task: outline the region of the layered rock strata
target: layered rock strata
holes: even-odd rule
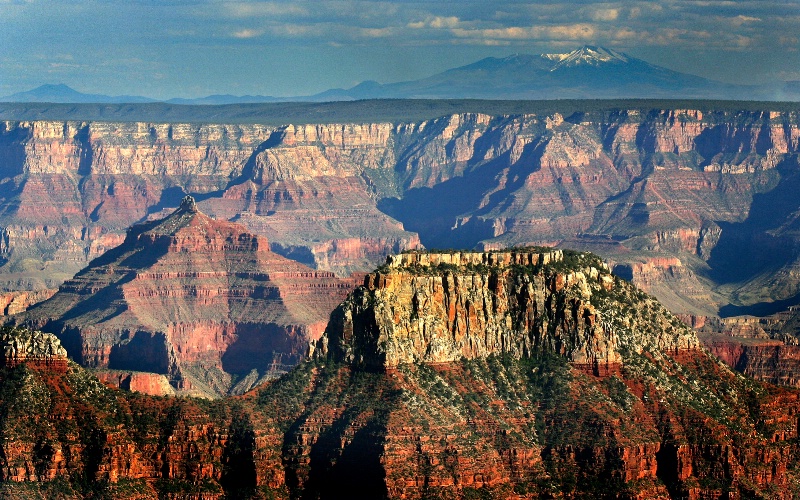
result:
[[[687,322],[694,324],[703,343],[709,351],[733,368],[755,379],[775,384],[800,387],[800,339],[798,335],[799,320],[797,307],[792,307],[779,313],[762,317],[746,316],[723,318],[686,318]]]
[[[336,495],[360,487],[367,497],[411,498],[476,496],[532,498],[579,495],[637,498],[704,498],[728,491],[747,496],[765,494],[787,499],[793,495],[792,451],[800,399],[790,391],[767,389],[727,369],[701,348],[697,336],[654,300],[610,274],[600,259],[585,253],[536,249],[477,253],[413,254],[393,256],[335,311],[323,337],[314,346],[312,361],[262,391],[258,401],[267,415],[278,418],[268,401],[291,399],[297,418],[282,437],[286,484],[297,496]],[[308,389],[308,397],[291,398],[300,386]],[[744,393],[753,398],[747,408],[741,407]]]
[[[721,112],[686,109],[632,109],[590,113],[505,116],[459,114],[416,123],[298,124],[281,126],[141,123],[5,122],[0,125],[0,211],[2,274],[5,289],[54,288],[91,260],[122,241],[125,227],[163,209],[175,207],[184,193],[196,194],[204,211],[218,218],[235,219],[276,244],[274,249],[314,267],[345,273],[371,269],[385,254],[419,246],[494,249],[518,244],[555,243],[599,252],[618,263],[635,265],[651,258],[678,259],[682,265],[640,274],[655,293],[681,312],[709,315],[732,297],[742,304],[792,297],[799,291],[794,266],[797,245],[792,230],[800,128],[796,112]],[[719,296],[709,290],[726,283]],[[737,266],[744,259],[753,265]]]
[[[618,372],[622,361],[618,334],[608,321],[604,321],[592,301],[593,292],[610,290],[616,283],[606,265],[588,254],[570,253],[570,260],[587,263],[585,268],[561,273],[544,271],[566,266],[562,250],[530,252],[518,251],[474,253],[411,253],[388,257],[385,274],[380,271],[367,276],[363,286],[333,313],[326,335],[319,343],[320,354],[360,366],[390,368],[409,363],[446,363],[495,355],[528,357],[545,352],[558,354],[596,374]],[[699,348],[696,337],[683,333],[671,326],[668,330],[673,338],[660,331],[655,341],[661,349],[674,352]]]
[[[367,284],[343,303],[317,344],[313,359],[245,397],[212,402],[175,398],[156,398],[110,390],[72,363],[66,373],[28,370],[24,365],[0,370],[0,391],[13,396],[0,399],[0,421],[4,437],[0,464],[4,493],[58,491],[63,499],[103,495],[119,498],[530,498],[575,497],[672,498],[765,497],[787,499],[798,496],[797,446],[800,397],[796,392],[763,384],[736,374],[699,347],[696,335],[648,296],[609,274],[600,260],[586,253],[530,249],[504,252],[399,257],[366,278]],[[466,298],[487,300],[483,307],[507,307],[510,326],[498,326],[468,315]],[[620,369],[606,374],[583,369],[579,356],[592,344],[594,353],[620,357]],[[433,304],[455,298],[452,318],[445,309],[414,310],[408,290]],[[460,280],[465,286],[438,297],[427,285],[434,278]],[[466,344],[441,323],[457,327],[459,319],[470,319]],[[590,320],[570,312],[591,307],[595,316]],[[393,286],[375,287],[378,277]],[[416,321],[425,328],[408,327]]]
[[[8,292],[0,294],[0,315],[5,316],[17,314],[26,310],[37,303],[41,302],[48,299],[57,292],[57,289],[45,289],[43,290]]]
[[[170,384],[169,379],[163,374],[147,372],[124,371],[103,369],[95,369],[91,373],[104,383],[112,387],[134,392],[157,396],[170,396],[176,394],[175,388]]]
[[[188,196],[178,210],[164,219],[132,227],[123,244],[92,262],[90,266],[62,285],[58,293],[49,300],[11,319],[57,333],[74,359],[87,367],[142,371],[166,375],[178,389],[190,393],[211,395],[227,393],[234,376],[243,377],[255,371],[257,380],[282,373],[302,359],[308,342],[320,337],[331,310],[345,297],[352,285],[330,273],[311,269],[271,252],[267,240],[236,224],[212,219],[199,211],[193,199]]]

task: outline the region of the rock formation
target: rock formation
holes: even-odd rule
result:
[[[322,356],[330,353],[339,361],[370,368],[391,368],[410,363],[450,363],[463,359],[483,358],[493,354],[531,357],[540,352],[555,352],[594,372],[618,372],[621,360],[616,334],[597,322],[597,312],[588,300],[591,296],[590,280],[598,278],[600,271],[596,268],[560,275],[520,273],[512,266],[545,266],[563,262],[563,251],[557,251],[538,253],[523,251],[513,252],[465,253],[440,254],[414,253],[388,257],[387,274],[380,272],[368,275],[363,286],[333,313],[327,336],[320,343]],[[491,269],[499,272],[470,272],[470,269]],[[606,274],[606,286],[612,286],[613,279]]]
[[[48,299],[57,292],[57,289],[42,289],[44,290],[26,291],[21,291],[0,293],[0,316],[8,316],[20,313],[25,311],[32,306],[38,303]]]
[[[301,421],[289,430],[287,485],[311,497],[326,491],[347,491],[360,481],[375,494],[395,498],[423,498],[433,495],[537,498],[550,495],[624,496],[634,498],[700,498],[726,490],[757,495],[765,492],[789,499],[793,492],[787,465],[800,401],[794,394],[777,390],[771,393],[725,368],[701,349],[696,335],[651,298],[610,274],[604,264],[588,253],[538,250],[475,253],[411,254],[392,257],[335,311],[325,333],[313,350],[315,364],[305,366],[261,392],[264,406],[270,398],[286,398],[298,386],[316,388],[295,413]],[[756,399],[748,411],[740,407],[743,393]],[[764,433],[745,431],[760,421],[770,429]],[[320,396],[326,389],[338,397]],[[365,469],[375,476],[367,483]]]
[[[186,197],[178,210],[166,218],[132,227],[121,246],[104,254],[62,286],[52,298],[11,319],[58,334],[73,359],[87,367],[142,371],[166,375],[183,393],[213,395],[224,394],[231,388],[234,376],[248,379],[251,386],[260,379],[282,373],[302,359],[309,341],[320,337],[331,311],[346,295],[352,285],[328,272],[314,270],[271,252],[268,242],[240,225],[212,219],[200,212],[193,198]]]
[[[0,471],[2,494],[10,496],[31,492],[45,497],[78,498],[103,495],[118,498],[550,498],[555,497],[676,498],[763,497],[787,499],[798,496],[797,455],[800,394],[740,376],[700,348],[696,335],[651,298],[610,274],[598,257],[581,252],[521,249],[495,252],[403,255],[391,258],[340,306],[316,346],[313,359],[244,397],[211,402],[179,398],[155,398],[109,389],[72,362],[65,373],[19,366],[0,369],[0,419]],[[587,354],[618,364],[613,370],[586,369]],[[499,322],[481,315],[496,307]]]
[[[67,364],[67,353],[58,340],[54,335],[38,331],[30,331],[26,329],[6,326],[0,329],[0,348],[3,354],[0,364],[5,367],[14,367],[24,363],[30,366],[39,367],[45,367],[55,370],[65,371]]]
[[[648,287],[678,312],[709,315],[728,302],[744,305],[792,297],[800,290],[795,273],[796,242],[792,228],[798,170],[796,159],[800,140],[797,112],[740,112],[691,109],[622,109],[571,114],[492,116],[475,113],[459,114],[416,123],[294,124],[277,127],[253,125],[68,122],[5,122],[0,125],[0,180],[6,188],[0,192],[0,280],[8,290],[53,288],[105,251],[121,243],[128,225],[178,204],[183,194],[194,193],[202,210],[219,219],[234,219],[271,241],[276,251],[317,268],[344,274],[371,269],[389,253],[415,247],[495,249],[512,245],[553,244],[596,251],[621,266],[634,266],[656,260],[681,262],[679,266],[642,269]]]
[[[758,380],[775,384],[800,387],[800,319],[797,307],[791,307],[785,311],[764,317],[744,316],[721,318],[684,318],[689,325],[693,322],[703,343],[709,351],[734,369]]]

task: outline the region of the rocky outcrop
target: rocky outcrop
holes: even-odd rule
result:
[[[165,375],[156,373],[112,370],[97,369],[92,371],[92,374],[109,386],[134,392],[157,396],[164,396],[175,395],[176,392]]]
[[[800,387],[800,340],[797,335],[798,327],[797,307],[792,307],[779,313],[763,317],[749,316],[739,316],[724,318],[694,318],[694,324],[705,347],[712,353],[734,369],[756,379],[773,384]]]
[[[704,498],[724,490],[752,494],[768,490],[779,498],[793,496],[789,463],[800,401],[795,394],[771,388],[770,396],[719,364],[701,348],[696,335],[651,298],[610,274],[598,258],[582,253],[540,249],[474,253],[416,254],[393,256],[335,311],[324,337],[315,345],[314,360],[261,392],[265,414],[278,418],[267,402],[273,398],[284,401],[300,387],[314,388],[294,413],[298,418],[282,440],[287,486],[298,495],[342,493],[358,485],[370,495],[394,498],[424,498],[433,495],[537,498],[550,495],[622,496],[632,498]],[[742,394],[753,396],[748,410],[741,414]],[[614,369],[599,369],[612,359],[618,364]],[[586,363],[586,354],[595,356],[596,363]]]
[[[701,339],[708,350],[731,367],[755,379],[773,384],[800,387],[800,345],[787,345],[778,340],[727,336],[723,334],[701,333]]]
[[[200,212],[193,198],[187,197],[177,211],[163,219],[132,227],[123,244],[99,258],[60,288],[59,292],[49,300],[11,319],[57,333],[74,359],[87,367],[151,372],[165,375],[184,393],[203,395],[225,394],[231,387],[234,376],[245,376],[255,369],[259,375],[253,382],[278,375],[301,360],[308,342],[320,337],[330,311],[345,297],[352,285],[329,272],[317,271],[272,253],[266,239],[232,223],[214,220]]]
[[[0,478],[3,498],[54,498],[77,499],[98,495],[129,499],[182,498],[220,498],[223,493],[221,483],[229,470],[221,465],[230,458],[229,446],[238,446],[242,439],[230,430],[231,420],[224,410],[214,419],[192,401],[179,399],[151,398],[108,388],[84,370],[64,358],[63,370],[42,369],[29,360],[14,366],[7,364],[0,369],[0,389],[4,395],[0,403],[0,427],[3,437],[0,447]],[[55,336],[16,329],[14,333],[15,340],[27,345],[40,345],[43,338],[58,346]],[[235,485],[227,490],[235,494]]]
[[[44,367],[56,370],[65,371],[67,366],[67,352],[54,335],[38,331],[30,331],[24,328],[4,327],[0,331],[0,345],[3,355],[0,365],[7,367],[14,367],[24,363],[34,367]]]
[[[567,266],[562,250],[533,252],[517,251],[475,253],[410,253],[387,257],[386,272],[380,271],[367,276],[363,286],[333,313],[325,335],[315,347],[320,355],[359,366],[387,369],[410,363],[451,363],[461,359],[482,358],[491,355],[510,355],[517,358],[546,353],[558,354],[594,374],[619,373],[622,360],[617,329],[608,318],[603,318],[591,300],[595,292],[601,293],[615,287],[615,280],[604,263],[587,254],[570,252],[571,269],[559,273],[558,268]],[[671,327],[672,338],[661,332],[649,341],[670,352],[695,349],[699,346],[697,338]],[[625,318],[628,327],[634,327],[635,319]]]

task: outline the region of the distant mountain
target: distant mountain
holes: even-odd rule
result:
[[[110,96],[98,94],[86,94],[79,92],[64,84],[46,84],[29,91],[17,93],[1,98],[0,101],[5,102],[40,102],[63,103],[140,103],[157,102],[157,100],[145,97],[124,95],[118,96]]]
[[[468,65],[456,68],[419,80],[380,85],[373,82],[365,82],[347,90],[327,91],[312,97],[312,99],[346,98],[355,99],[388,98],[435,98],[520,99],[598,99],[633,98],[768,99],[775,94],[773,90],[759,87],[727,84],[667,69],[606,48],[587,45],[569,53],[532,55],[518,54],[503,58],[489,57]]]
[[[213,95],[201,98],[175,98],[163,101],[170,104],[189,105],[218,105],[281,102],[321,102],[375,99],[485,99],[501,100],[667,98],[674,99],[787,100],[800,100],[800,86],[795,82],[777,82],[773,85],[757,86],[728,84],[667,69],[604,47],[587,45],[568,53],[531,55],[517,54],[502,58],[490,57],[465,66],[455,68],[418,80],[384,84],[373,81],[365,81],[349,89],[336,88],[308,96],[277,97],[258,95]],[[81,93],[63,85],[42,85],[36,89],[0,98],[4,102],[103,103],[134,103],[157,102],[153,99],[137,96],[110,96]]]

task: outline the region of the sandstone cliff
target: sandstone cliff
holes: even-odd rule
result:
[[[460,114],[414,123],[381,123],[267,126],[136,123],[6,122],[0,125],[0,176],[7,187],[0,194],[0,251],[4,260],[0,270],[7,289],[53,288],[109,248],[121,243],[125,227],[165,208],[175,207],[186,192],[195,194],[203,211],[218,218],[234,219],[270,239],[277,250],[314,267],[345,273],[370,269],[389,253],[419,246],[492,249],[521,244],[556,244],[596,251],[620,264],[635,264],[652,259],[679,259],[683,269],[659,281],[664,274],[649,274],[650,289],[683,312],[709,315],[730,300],[742,305],[794,296],[799,291],[794,264],[797,246],[792,228],[798,172],[796,157],[800,135],[797,113],[634,109],[592,113],[503,116]]]
[[[561,250],[549,251],[543,249],[536,253],[526,250],[479,253],[422,254],[412,253],[389,257],[385,270],[367,276],[364,285],[333,313],[325,335],[318,343],[320,355],[359,366],[385,369],[411,363],[446,363],[495,355],[510,355],[518,359],[548,353],[562,356],[593,374],[619,373],[622,361],[619,327],[635,332],[643,330],[636,315],[601,314],[602,301],[598,298],[618,286],[619,279],[610,274],[606,265],[590,254],[568,252],[568,264]],[[672,322],[646,336],[634,334],[638,348],[649,344],[668,352],[698,349],[697,337]],[[569,267],[565,273],[556,270]]]
[[[798,394],[737,375],[700,348],[695,334],[648,296],[610,275],[599,258],[580,252],[529,249],[499,252],[400,255],[364,280],[366,285],[345,301],[317,344],[314,359],[245,397],[212,402],[147,397],[108,389],[72,363],[65,373],[25,364],[0,369],[1,490],[8,496],[29,492],[73,498],[104,494],[116,498],[530,498],[555,497],[676,498],[765,497],[787,499],[797,497]],[[502,325],[481,315],[495,306],[501,312]]]
[[[346,296],[351,286],[348,281],[338,279],[331,272],[316,271],[271,252],[267,240],[234,223],[213,220],[199,211],[192,197],[187,197],[179,209],[167,218],[132,227],[123,244],[92,262],[89,266],[63,285],[52,298],[11,319],[57,333],[74,359],[86,367],[144,371],[165,375],[184,393],[210,395],[227,393],[235,378],[255,374],[249,378],[250,386],[262,378],[278,375],[301,360],[308,342],[321,336],[331,309]]]
[[[775,384],[800,387],[800,336],[798,330],[800,323],[797,306],[775,314],[761,317],[749,316],[741,316],[722,318],[688,317],[683,320],[688,324],[692,324],[699,333],[700,338],[709,351],[734,369],[758,380]]]
[[[54,335],[36,331],[32,332],[22,328],[4,327],[0,331],[0,347],[3,356],[0,362],[4,367],[13,367],[24,363],[30,366],[43,367],[55,370],[66,371],[67,361],[67,353]]]

